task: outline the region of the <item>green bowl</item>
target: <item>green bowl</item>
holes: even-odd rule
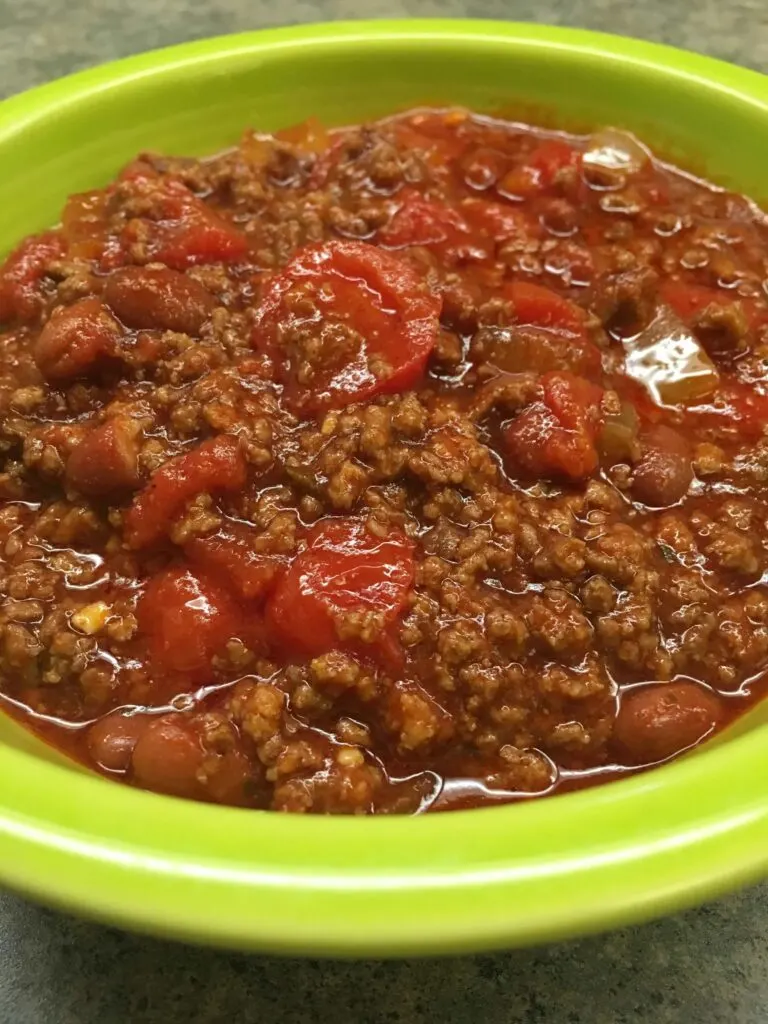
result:
[[[534,943],[634,921],[694,903],[766,874],[768,861],[768,702],[717,742],[670,766],[593,790],[512,806],[411,818],[352,819],[291,816],[194,804],[114,785],[66,762],[0,714],[0,880],[46,902],[128,927],[242,949],[356,956],[447,952]],[[390,21],[293,28],[200,42],[131,59],[53,83],[0,104],[0,251],[28,233],[55,221],[67,193],[100,185],[141,148],[202,155],[234,142],[245,125],[274,129],[314,114],[331,124],[348,123],[421,104],[460,104],[490,112],[516,110],[569,125],[615,124],[629,128],[721,182],[760,197],[768,148],[768,80],[749,71],[667,48],[587,32],[490,22]]]

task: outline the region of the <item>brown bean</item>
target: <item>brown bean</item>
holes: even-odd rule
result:
[[[133,751],[132,764],[134,781],[144,788],[172,795],[188,797],[200,797],[202,787],[197,777],[203,757],[203,750],[197,737],[187,724],[180,721],[178,715],[165,715],[155,719],[140,737]]]
[[[486,362],[506,372],[515,373],[533,371],[539,374],[555,370],[566,369],[576,374],[589,377],[599,373],[601,358],[599,350],[585,339],[543,328],[522,325],[511,327],[485,326],[476,332],[471,343],[470,353],[473,359]]]
[[[244,752],[238,749],[233,749],[223,754],[216,763],[215,769],[206,780],[205,786],[207,795],[218,803],[246,806],[249,802],[249,792],[260,779],[260,766],[252,762]]]
[[[709,690],[693,682],[658,683],[632,690],[623,698],[614,727],[613,739],[616,746],[623,755],[627,755],[632,764],[649,764],[664,760],[699,742],[712,731],[722,718],[722,708],[719,698]]]
[[[663,425],[659,425],[652,428],[641,437],[641,458],[634,468],[632,489],[633,497],[649,506],[660,508],[675,504],[685,496],[693,479],[691,448],[685,438],[673,429]]]
[[[107,770],[116,771],[123,771],[128,768],[134,748],[139,738],[152,721],[151,717],[141,714],[127,715],[118,713],[104,717],[92,725],[88,731],[87,744],[91,756],[96,763]]]
[[[140,481],[137,461],[139,449],[140,426],[136,421],[124,416],[118,416],[92,429],[75,448],[67,461],[66,474],[68,480],[80,493],[96,496],[135,489]]]
[[[161,329],[196,335],[215,307],[217,301],[202,284],[180,272],[163,267],[127,267],[114,272],[107,280],[104,292],[105,300],[127,327],[139,329]]]
[[[95,297],[87,297],[79,300],[70,306],[56,309],[39,335],[35,346],[34,357],[38,367],[45,378],[52,381],[65,380],[85,375],[103,358],[115,355],[121,331],[120,326],[103,303]]]

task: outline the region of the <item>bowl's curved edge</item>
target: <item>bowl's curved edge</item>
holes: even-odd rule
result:
[[[577,49],[600,58],[619,53],[623,62],[654,66],[672,75],[716,85],[724,91],[738,93],[740,99],[768,111],[768,78],[758,72],[711,57],[661,44],[589,30],[524,22],[436,18],[432,19],[393,19],[323,22],[223,35],[148,51],[82,70],[6,98],[0,102],[0,144],[6,132],[22,130],[28,118],[49,104],[76,101],[77,97],[105,88],[112,88],[157,71],[158,66],[179,68],[206,60],[238,55],[256,49],[295,47],[320,42],[354,43],[355,39],[368,40],[372,37],[405,40],[453,39],[492,40],[506,39],[530,47]]]
[[[281,816],[204,807],[131,791],[120,800],[126,820],[115,814],[112,783],[71,773],[65,784],[72,806],[62,808],[45,788],[68,772],[18,751],[0,749],[0,773],[8,781],[0,801],[0,876],[6,883],[54,905],[128,927],[216,945],[282,952],[359,956],[468,951],[545,941],[636,921],[688,905],[764,875],[768,869],[768,802],[761,788],[751,784],[735,805],[721,770],[749,772],[766,761],[766,726],[731,749],[719,749],[597,792],[554,798],[560,811],[556,828],[536,804],[413,819],[372,821],[286,820]],[[168,67],[180,68],[275,47],[288,48],[383,37],[399,39],[508,40],[512,46],[583,51],[655,68],[669,76],[713,85],[768,115],[768,81],[757,73],[664,46],[571,29],[509,23],[425,20],[340,23],[271,30],[185,44],[87,70],[0,103],[0,146],[41,116],[101,90],[121,88]],[[549,856],[510,858],[509,847],[524,832],[552,834]],[[219,835],[210,856],[195,857],[195,843],[205,828],[231,830],[238,843]],[[578,858],[560,857],[557,842],[568,843],[574,833],[584,837]],[[175,833],[170,850],[155,847],[153,835]],[[675,800],[689,801],[685,823],[673,810]],[[599,840],[588,841],[591,822],[606,826]],[[376,862],[377,849],[394,851],[384,865]],[[243,849],[260,851],[251,859]]]

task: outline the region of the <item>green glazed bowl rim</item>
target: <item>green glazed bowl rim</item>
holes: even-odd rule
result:
[[[408,818],[308,818],[195,804],[132,790],[0,744],[0,880],[47,902],[125,926],[234,948],[353,956],[462,951],[539,942],[622,924],[688,905],[768,873],[768,726],[764,726],[658,770],[601,787],[554,798],[489,809]],[[579,54],[586,60],[620,62],[626,74],[635,69],[750,106],[768,119],[768,79],[754,72],[663,46],[579,30],[525,24],[467,21],[409,20],[300,26],[205,40],[142,55],[74,75],[0,103],[0,151],[30,125],[104,91],[128,89],[144,78],[173,80],[209,62],[219,67],[281,49],[393,46],[406,41],[455,41],[472,48],[505,48],[505,53]]]

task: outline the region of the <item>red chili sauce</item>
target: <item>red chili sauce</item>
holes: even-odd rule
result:
[[[768,223],[755,205],[657,161],[636,139],[610,129],[579,138],[454,111],[425,110],[332,132],[313,122],[270,136],[248,132],[235,149],[202,161],[143,154],[104,189],[69,198],[59,227],[23,241],[0,268],[0,583],[0,672],[3,706],[50,742],[112,778],[160,792],[244,807],[323,813],[412,812],[512,800],[605,780],[667,760],[707,738],[763,696],[768,654]]]

